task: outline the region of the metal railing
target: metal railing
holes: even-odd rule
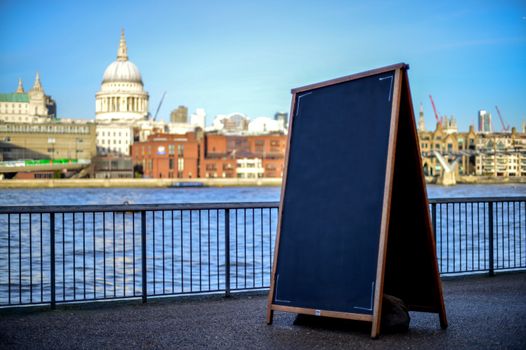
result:
[[[464,273],[487,272],[492,275],[498,270],[526,269],[526,197],[508,197],[506,198],[460,198],[434,199],[430,200],[430,208],[435,236],[437,257],[440,273],[444,275]]]
[[[0,207],[0,307],[40,304],[50,304],[52,308],[59,303],[131,298],[141,298],[145,303],[148,297],[201,293],[222,292],[228,295],[232,291],[269,288],[279,203],[262,203],[172,204],[152,205],[63,206]],[[526,268],[526,197],[515,198],[434,199],[430,201],[439,268],[442,274],[469,273],[510,269]]]
[[[0,306],[6,306],[48,303],[53,307],[58,303],[141,297],[145,303],[146,297],[211,292],[224,292],[228,295],[231,291],[264,288],[269,287],[278,203],[257,203],[223,204],[130,205],[86,206],[0,207]]]

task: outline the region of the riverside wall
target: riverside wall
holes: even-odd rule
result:
[[[233,187],[281,186],[282,182],[281,178],[239,179],[237,178],[208,178],[204,179],[183,179],[179,180],[175,179],[60,179],[0,180],[0,189],[19,188],[164,188],[176,185],[183,187],[185,183],[201,183],[206,187]],[[526,184],[526,177],[501,177],[479,176],[461,176],[456,178],[456,184],[504,184],[511,183]],[[426,183],[431,184],[436,184],[438,178],[430,177],[426,177]]]
[[[457,184],[526,184],[526,177],[506,177],[484,176],[457,176],[455,179]],[[425,179],[427,184],[437,184],[438,177],[434,177],[426,176]]]
[[[226,178],[215,178],[213,179],[188,179],[184,180],[164,179],[58,179],[4,180],[0,180],[0,189],[17,188],[163,188],[173,186],[179,184],[182,188],[185,183],[201,183],[205,186],[216,187],[241,186],[281,186],[281,178],[275,178],[248,179]]]

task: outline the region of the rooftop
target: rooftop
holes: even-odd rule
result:
[[[29,101],[29,95],[26,93],[0,93],[0,102],[24,103],[28,103]]]
[[[227,298],[215,296],[184,298],[156,299],[144,305],[138,302],[114,303],[93,303],[80,306],[63,306],[54,311],[29,309],[0,312],[0,348],[166,348],[185,349],[208,348],[237,349],[295,349],[327,348],[390,349],[410,348],[441,349],[460,349],[464,348],[483,349],[507,348],[526,349],[526,273],[507,273],[492,277],[474,276],[443,280],[444,290],[449,326],[447,330],[440,330],[437,314],[411,313],[410,331],[405,334],[384,334],[377,340],[369,339],[370,329],[368,324],[332,319],[297,317],[293,314],[276,312],[273,324],[269,326],[265,324],[266,294],[240,294]]]

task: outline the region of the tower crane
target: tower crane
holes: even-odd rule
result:
[[[432,95],[429,95],[430,100],[432,105],[433,110],[434,110],[435,117],[438,124],[442,125],[442,123],[439,116],[437,111],[433,100]]]
[[[510,127],[509,125],[506,126],[500,111],[498,107],[499,106],[495,106],[496,109],[502,126],[502,130],[507,133]]]
[[[161,99],[157,108],[154,116],[153,121],[156,121],[156,119],[162,104],[166,94],[166,90],[163,94]]]

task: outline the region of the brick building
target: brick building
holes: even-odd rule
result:
[[[205,136],[202,156],[203,170],[201,176],[205,178],[246,178],[279,177],[283,176],[284,159],[287,137],[281,133],[258,135],[226,135],[218,133],[210,133]]]
[[[131,146],[132,159],[135,166],[142,170],[144,177],[153,178],[194,178],[198,177],[199,169],[200,138],[203,136],[200,133],[190,132],[183,135],[165,134],[155,134],[148,137],[147,141],[135,143]]]
[[[260,135],[226,135],[219,133],[209,133],[205,134],[190,132],[183,135],[159,134],[150,136],[146,142],[135,143],[132,147],[132,158],[135,166],[141,168],[145,177],[160,178],[243,178],[282,177],[284,167],[284,159],[287,137],[280,133]]]

